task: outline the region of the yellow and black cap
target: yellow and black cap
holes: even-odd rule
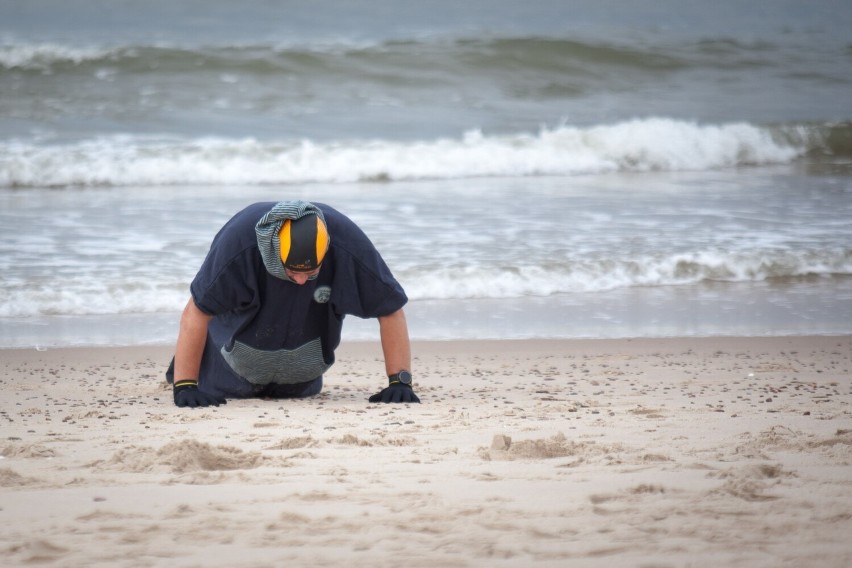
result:
[[[324,222],[318,215],[309,214],[295,220],[287,220],[283,223],[279,232],[280,253],[281,261],[286,269],[299,272],[309,272],[318,268],[322,262],[328,249],[330,239],[327,228]]]

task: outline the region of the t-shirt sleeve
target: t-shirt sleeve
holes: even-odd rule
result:
[[[391,314],[404,306],[408,299],[402,287],[395,277],[377,249],[367,235],[352,221],[338,212],[326,209],[326,217],[332,237],[331,241],[335,257],[335,274],[332,286],[332,302],[335,312],[342,315],[351,315],[362,318],[375,318]]]
[[[228,254],[214,243],[199,271],[190,286],[192,297],[199,309],[209,315],[216,315],[246,309],[258,301],[257,281],[258,277],[258,267],[253,255],[257,254],[256,249],[249,248],[235,253]]]
[[[369,241],[352,254],[351,250],[343,254],[344,258],[338,264],[337,282],[334,287],[339,293],[333,295],[337,312],[363,318],[373,318],[388,315],[400,309],[406,304],[408,299],[402,287],[392,274],[385,262]]]

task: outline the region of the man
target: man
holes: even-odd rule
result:
[[[412,388],[410,342],[403,308],[408,298],[367,236],[350,219],[327,205],[302,201],[252,204],[232,217],[216,235],[207,256],[190,287],[191,296],[182,314],[175,355],[167,376],[173,384],[175,405],[194,407],[224,404],[227,398],[301,398],[316,395],[322,388],[322,374],[334,364],[334,352],[340,342],[342,325],[346,315],[378,319],[382,346],[389,383],[381,392],[370,397],[369,402],[420,402]]]

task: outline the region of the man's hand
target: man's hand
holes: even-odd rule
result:
[[[377,394],[372,395],[369,399],[369,403],[420,403],[420,400],[414,392],[411,386],[399,383],[395,383],[390,385]]]
[[[197,386],[197,381],[191,380],[182,380],[174,384],[173,391],[175,405],[179,407],[199,407],[218,406],[221,404],[226,404],[226,399],[222,397],[218,397],[201,392]]]

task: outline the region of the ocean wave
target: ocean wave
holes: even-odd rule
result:
[[[286,142],[208,138],[194,139],[160,138],[127,135],[96,138],[72,144],[54,144],[15,140],[0,143],[0,187],[145,186],[326,183],[526,176],[569,176],[613,172],[708,170],[744,166],[788,163],[808,153],[824,149],[832,127],[800,125],[765,127],[744,123],[710,125],[660,118],[652,118],[584,128],[565,125],[531,134],[491,135],[472,130],[460,138],[413,142],[377,140],[319,143],[310,141]]]
[[[771,251],[759,250],[735,253],[713,251],[620,259],[592,260],[584,259],[558,264],[503,267],[469,266],[436,267],[429,270],[419,268],[403,271],[398,276],[406,285],[406,291],[412,299],[499,299],[548,296],[562,294],[601,292],[632,287],[657,287],[680,286],[711,282],[749,282],[815,276],[823,277],[852,275],[852,248],[831,250],[811,251]]]
[[[592,40],[545,36],[483,36],[473,37],[424,37],[399,40],[372,41],[339,39],[298,42],[277,41],[206,44],[167,42],[103,45],[69,45],[54,43],[17,42],[0,45],[0,69],[46,72],[67,71],[89,72],[91,66],[109,65],[129,72],[148,72],[163,68],[173,71],[195,72],[200,69],[226,71],[253,69],[259,72],[287,68],[316,73],[347,73],[347,69],[354,66],[356,71],[372,64],[397,64],[401,67],[446,64],[472,70],[515,71],[519,69],[556,72],[611,67],[624,71],[630,69],[646,72],[664,72],[690,68],[751,67],[770,66],[788,57],[784,47],[767,42],[753,43],[734,41],[726,37],[684,41],[678,45],[596,39]]]
[[[3,294],[4,300],[0,307],[0,318],[66,315],[103,315],[118,314],[174,312],[180,311],[187,301],[188,293],[183,286],[179,291],[165,292],[156,286],[147,286],[141,287],[135,283],[121,283],[115,282],[108,285],[95,285],[90,281],[67,280],[61,288],[30,284],[25,287],[7,287]]]
[[[51,43],[41,43],[37,44],[25,43],[0,45],[0,70],[27,70],[50,71],[54,66],[67,64],[78,65],[88,62],[115,60],[125,49],[116,50],[104,47],[89,47],[73,46]]]
[[[448,267],[422,266],[398,270],[396,274],[411,300],[496,299],[543,297],[565,294],[591,293],[636,287],[659,287],[684,286],[716,282],[753,282],[808,277],[839,277],[852,275],[852,248],[830,250],[808,251],[755,250],[750,252],[730,253],[715,251],[601,260],[580,259],[570,262],[536,265],[492,266],[468,264]],[[164,271],[163,275],[141,284],[136,278],[124,280],[88,273],[64,278],[62,287],[32,282],[23,285],[4,284],[0,317],[28,317],[46,315],[100,315],[120,313],[180,312],[187,299],[186,285]]]
[[[99,47],[69,46],[58,44],[0,46],[0,71],[8,70],[54,74],[62,72],[67,73],[89,74],[98,69],[106,67],[116,72],[133,73],[181,72],[185,73],[210,72],[253,72],[262,74],[270,72],[300,70],[305,73],[328,74],[327,63],[341,57],[349,57],[372,48],[368,45],[342,44],[318,44],[311,46],[261,45],[186,47],[171,44]],[[346,69],[339,69],[341,73],[346,74]]]

